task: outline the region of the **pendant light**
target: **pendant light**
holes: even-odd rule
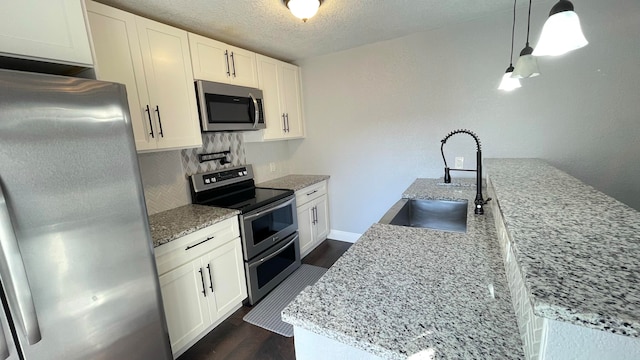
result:
[[[581,28],[579,19],[574,10],[573,4],[567,0],[559,0],[552,8],[544,25],[538,42],[533,54],[535,56],[554,56],[561,55],[570,51],[586,46],[588,42],[584,36]]]
[[[516,4],[517,0],[514,0],[513,21],[512,30],[511,43],[510,64],[502,78],[502,80],[498,88],[499,90],[510,91],[517,88],[521,87],[519,79],[510,77],[513,73],[514,69],[512,62],[513,52],[514,36],[515,28],[516,8]]]
[[[301,19],[305,22],[310,18],[314,16],[317,12],[321,3],[321,0],[283,0],[285,4],[289,9],[294,16]]]
[[[529,0],[529,5],[527,25],[526,45],[520,53],[520,57],[518,59],[514,70],[512,74],[512,78],[523,78],[534,77],[540,75],[540,72],[538,68],[537,59],[532,54],[534,50],[529,44],[530,23],[531,13],[531,6],[532,0]]]

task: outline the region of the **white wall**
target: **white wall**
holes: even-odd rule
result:
[[[574,3],[590,45],[561,57],[540,59],[541,77],[523,80],[523,87],[509,94],[495,90],[508,64],[511,23],[511,12],[505,12],[492,17],[301,61],[307,138],[288,142],[291,173],[330,174],[331,223],[333,229],[361,233],[380,218],[415,178],[443,176],[440,141],[449,131],[465,127],[477,133],[482,141],[484,157],[539,157],[635,208],[640,210],[640,163],[636,158],[640,151],[640,35],[640,3],[636,0],[618,0],[612,1],[585,0]],[[445,146],[451,166],[454,156],[465,155],[465,168],[475,167],[473,142],[465,135],[455,135]],[[533,8],[531,42],[534,47],[551,5],[544,3]],[[524,47],[526,7],[519,7],[515,53]]]

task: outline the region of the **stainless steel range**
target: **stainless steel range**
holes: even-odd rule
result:
[[[212,172],[192,175],[190,179],[192,200],[194,204],[222,207],[240,210],[240,225],[245,269],[249,299],[249,304],[253,305],[268,293],[301,265],[297,215],[294,192],[292,190],[261,188],[255,186],[251,164]]]

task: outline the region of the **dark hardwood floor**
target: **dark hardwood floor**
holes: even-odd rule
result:
[[[177,359],[180,360],[230,359],[237,360],[251,359],[284,360],[295,359],[293,338],[288,338],[253,325],[243,321],[244,315],[250,311],[251,307],[244,306],[223,322]],[[327,239],[303,259],[302,263],[328,268],[353,244],[350,243]]]

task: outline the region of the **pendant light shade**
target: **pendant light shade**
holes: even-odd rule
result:
[[[284,0],[285,4],[289,9],[294,16],[301,19],[305,22],[316,14],[319,8],[321,1],[319,0]]]
[[[519,79],[511,77],[514,69],[512,62],[513,52],[514,36],[515,28],[516,10],[516,6],[517,0],[514,0],[513,19],[512,28],[511,45],[510,60],[510,64],[502,78],[501,82],[498,88],[499,90],[510,91],[517,88],[521,87]]]
[[[548,18],[544,25],[537,45],[533,53],[534,56],[554,56],[561,55],[570,51],[586,46],[588,42],[583,34],[578,16],[574,11],[573,4],[567,0],[561,0],[552,7]]]
[[[498,88],[499,90],[510,91],[511,91],[517,88],[520,88],[521,86],[519,79],[517,78],[512,77],[513,71],[514,71],[514,67],[513,66],[509,66],[506,71],[502,78],[502,80]]]
[[[532,54],[534,50],[529,44],[530,21],[531,15],[531,4],[532,0],[529,0],[529,5],[527,25],[527,29],[526,44],[524,49],[520,52],[520,56],[516,63],[516,65],[512,75],[513,78],[523,78],[534,77],[540,75],[540,72],[538,68],[537,60]]]

